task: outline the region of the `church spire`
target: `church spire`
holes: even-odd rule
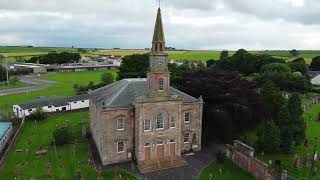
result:
[[[165,40],[163,26],[162,21],[161,10],[159,6],[158,10],[155,26],[153,38],[153,43],[165,43]]]

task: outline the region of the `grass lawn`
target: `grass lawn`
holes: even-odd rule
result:
[[[25,84],[19,81],[17,82],[16,82],[13,84],[9,84],[8,86],[6,85],[0,85],[0,90],[6,89],[19,88],[25,86]]]
[[[320,121],[316,121],[315,119],[317,115],[320,111],[320,104],[317,104],[310,109],[306,111],[303,115],[307,123],[306,138],[308,139],[309,143],[309,147],[305,147],[303,146],[297,147],[295,151],[289,154],[278,153],[274,154],[267,154],[263,156],[258,156],[258,158],[266,162],[270,160],[274,161],[277,160],[281,160],[282,162],[282,169],[285,169],[289,171],[289,175],[290,175],[299,179],[309,178],[309,177],[311,165],[310,163],[307,167],[303,167],[299,169],[296,169],[292,167],[294,154],[297,153],[301,158],[301,165],[308,153],[309,154],[311,158],[313,153],[314,147],[314,145],[318,145],[319,148],[320,146]],[[320,175],[317,175],[315,179],[320,179]],[[320,168],[320,164],[316,165],[318,169]],[[315,139],[317,136],[317,140]]]
[[[95,83],[99,83],[101,76],[104,72],[110,72],[116,75],[117,70],[102,70],[100,71],[86,71],[80,72],[62,73],[58,73],[50,74],[43,79],[54,81],[58,83],[44,90],[33,92],[14,94],[12,95],[0,96],[0,109],[10,112],[12,111],[12,105],[16,104],[32,102],[42,100],[36,97],[41,96],[45,96],[49,98],[54,98],[67,96],[76,95],[72,85],[76,84],[83,85],[87,85],[91,80]]]
[[[254,180],[254,178],[249,174],[244,171],[238,167],[229,160],[226,160],[224,164],[223,165],[219,165],[217,162],[213,162],[206,167],[202,172],[198,178],[198,180],[209,180],[209,178],[212,174],[212,180]],[[220,167],[222,170],[222,175],[220,175],[219,170]]]
[[[24,127],[13,149],[10,153],[4,167],[0,172],[1,176],[1,180],[9,180],[14,179],[14,176],[18,176],[18,179],[45,179],[46,175],[50,174],[53,179],[74,179],[78,170],[85,179],[97,179],[97,174],[92,166],[91,166],[86,162],[89,158],[88,153],[88,144],[82,136],[82,127],[87,125],[89,117],[89,112],[78,112],[72,113],[68,112],[64,114],[51,115],[47,121],[41,122],[27,122]],[[74,137],[78,137],[78,141],[76,144],[75,149],[73,144],[65,145],[57,147],[57,155],[52,144],[52,133],[57,125],[64,125],[68,119]],[[40,157],[35,156],[35,152],[41,148],[48,150],[48,154]],[[107,179],[113,179],[114,171],[107,172],[103,172],[102,175]],[[136,179],[136,178],[127,174],[122,172],[123,179]],[[29,153],[23,152],[16,152],[15,149],[29,149]]]

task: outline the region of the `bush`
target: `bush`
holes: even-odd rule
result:
[[[48,114],[45,112],[40,108],[39,108],[37,109],[35,110],[37,111],[33,111],[27,118],[27,120],[43,121],[48,119]]]
[[[259,150],[262,150],[266,152],[274,152],[279,150],[280,144],[280,132],[279,127],[275,124],[273,120],[269,120],[267,121],[266,121],[259,127],[258,132],[257,134],[258,138],[256,145]]]
[[[69,127],[67,126],[61,126],[63,127],[58,127],[53,133],[54,141],[55,139],[55,144],[58,146],[64,145],[64,144],[68,143],[69,137]]]

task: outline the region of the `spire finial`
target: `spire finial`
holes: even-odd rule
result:
[[[161,0],[158,0],[159,4],[159,8],[161,8]]]

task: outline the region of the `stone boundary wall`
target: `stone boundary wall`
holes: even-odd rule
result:
[[[259,180],[269,180],[273,179],[269,170],[270,169],[268,165],[262,162],[254,157],[254,149],[247,146],[244,148],[248,147],[250,149],[246,149],[246,154],[242,151],[244,146],[243,146],[244,144],[239,141],[234,141],[234,146],[232,146],[228,144],[226,146],[226,155],[231,161],[242,169],[246,171]],[[241,149],[236,148],[237,146],[238,148],[239,144],[243,147]],[[251,151],[253,151],[248,154],[247,152],[251,150]]]

